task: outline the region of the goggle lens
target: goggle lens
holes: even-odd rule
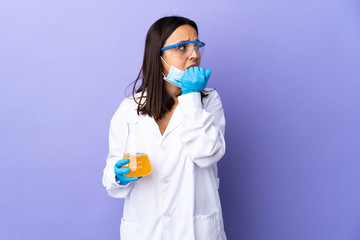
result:
[[[199,57],[204,56],[204,52],[205,48],[204,49],[205,44],[201,42],[186,42],[188,43],[179,44],[179,45],[168,49],[170,52],[171,56],[176,57],[184,58],[188,58],[192,55],[194,50],[196,51],[196,53]]]

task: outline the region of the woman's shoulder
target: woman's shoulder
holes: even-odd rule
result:
[[[131,97],[127,97],[121,101],[120,105],[119,106],[120,109],[130,109],[137,108],[137,104],[132,96]]]
[[[114,118],[120,119],[125,122],[134,121],[138,121],[138,115],[137,113],[138,105],[140,98],[140,93],[138,93],[133,96],[127,97],[121,101],[121,102],[114,115]],[[136,98],[136,102],[135,100]]]
[[[119,107],[120,108],[124,110],[126,109],[129,110],[133,110],[138,108],[138,105],[140,102],[141,93],[137,93],[133,96],[129,96],[122,100]],[[142,99],[146,100],[144,95]]]

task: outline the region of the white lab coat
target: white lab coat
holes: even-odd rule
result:
[[[213,89],[201,104],[200,93],[189,93],[178,97],[179,102],[163,135],[161,135],[158,125],[153,118],[143,115],[138,116],[136,112],[137,105],[132,98],[125,99],[120,105],[111,121],[109,137],[109,151],[103,176],[103,184],[106,188],[110,196],[117,198],[125,198],[123,216],[121,220],[120,233],[122,240],[226,240],[225,235],[220,200],[218,192],[219,182],[216,164],[225,153],[225,143],[224,139],[225,121],[221,100],[217,92]],[[135,182],[131,182],[125,186],[120,185],[115,182],[114,165],[123,156],[127,135],[127,122],[138,122],[138,126],[141,133],[141,140],[152,165],[152,173]]]

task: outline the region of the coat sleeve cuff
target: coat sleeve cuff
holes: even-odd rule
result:
[[[179,96],[178,99],[180,106],[182,109],[185,108],[202,108],[201,99],[201,97],[200,92],[193,92],[189,93],[182,95]]]
[[[196,122],[201,116],[202,109],[201,96],[199,92],[194,92],[179,96],[178,99],[180,111],[181,111],[185,121],[188,122]]]

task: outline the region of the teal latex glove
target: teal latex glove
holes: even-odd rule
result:
[[[188,68],[184,71],[184,74],[181,80],[181,85],[182,95],[193,92],[199,92],[203,90],[206,86],[211,74],[211,70],[209,69],[205,71],[205,68],[196,66]]]
[[[116,177],[116,182],[120,184],[121,185],[125,185],[130,182],[135,181],[136,181],[142,178],[143,177],[130,177],[122,176],[130,173],[130,169],[128,168],[121,168],[121,166],[123,166],[129,163],[129,159],[122,159],[118,161],[117,161],[114,167],[114,169]]]

